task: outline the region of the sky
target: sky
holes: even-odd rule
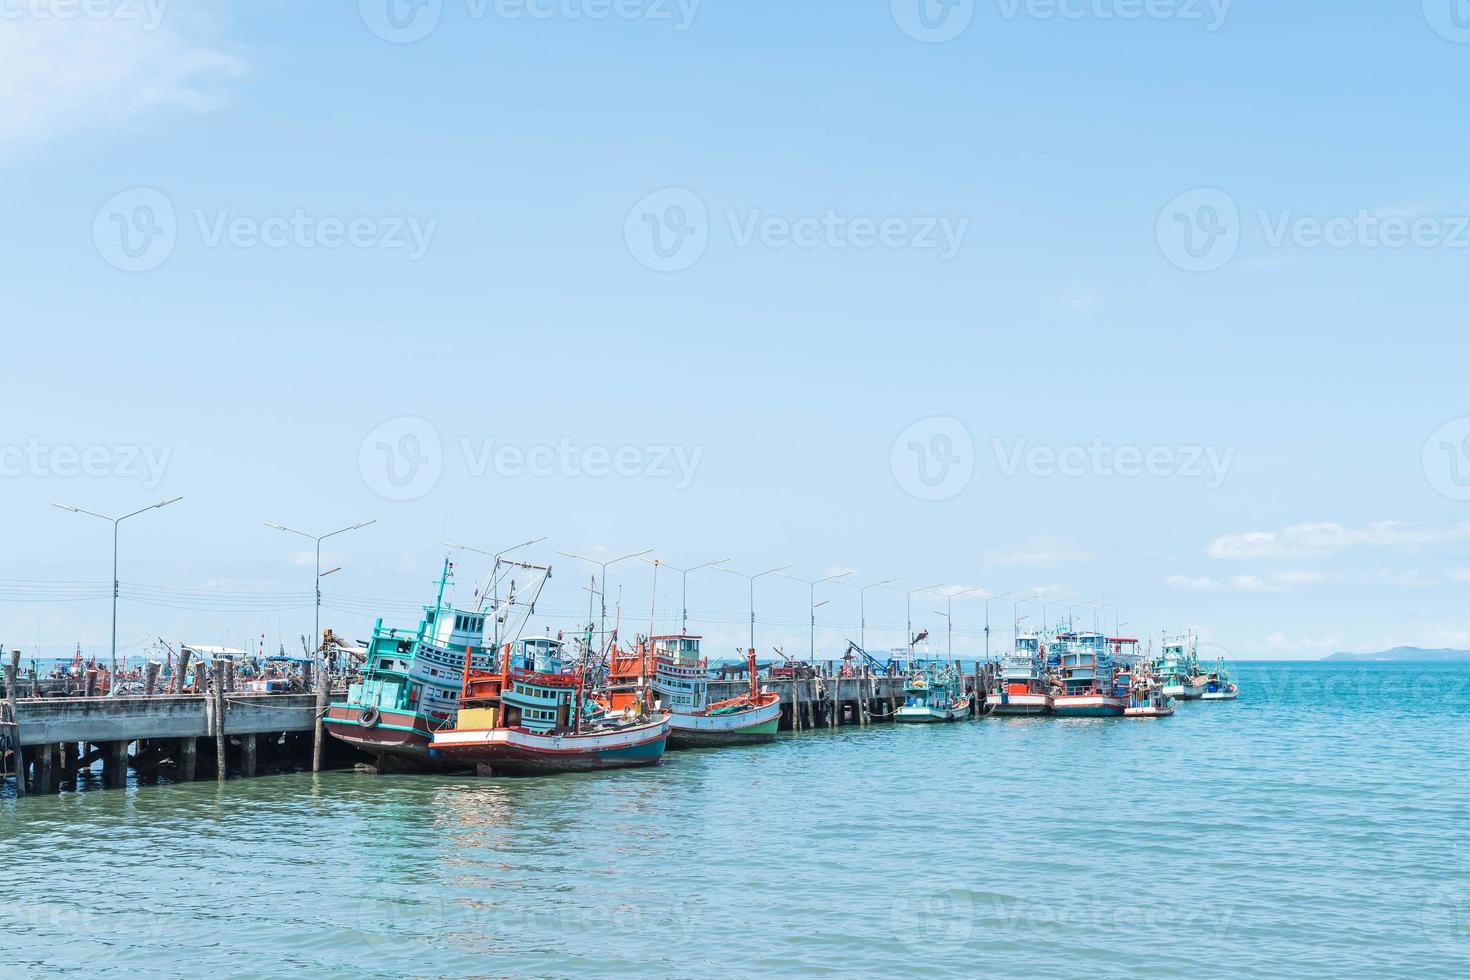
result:
[[[725,558],[733,572],[847,577],[815,587],[816,657],[902,646],[908,617],[933,652],[972,657],[1008,645],[1012,626],[1065,617],[1144,637],[1195,629],[1207,655],[1289,660],[1399,645],[1470,646],[1470,418],[1464,290],[1470,235],[1463,97],[1470,66],[1470,9],[1461,1],[1176,0],[377,0],[305,4],[268,0],[5,0],[0,5],[0,374],[8,423],[0,433],[0,643],[29,653],[106,652],[110,638],[111,526],[55,502],[114,517],[180,497],[119,524],[119,650],[138,657],[155,641],[296,648],[312,628],[313,544],[267,522],[318,534],[373,520],[324,544],[322,625],[361,638],[377,618],[412,626],[452,542],[491,552],[543,536],[516,555],[554,566],[532,627],[568,631],[585,620],[592,564],[639,552],[681,568]],[[607,572],[608,606],[627,632],[678,626],[681,576],[633,558]],[[706,568],[688,575],[688,614],[711,656],[733,656],[749,631],[747,581]],[[756,647],[808,655],[811,586],[771,574],[756,583]],[[489,559],[459,550],[450,594],[468,603]]]

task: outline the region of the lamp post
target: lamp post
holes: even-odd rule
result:
[[[493,561],[490,576],[492,611],[494,630],[495,663],[499,663],[501,636],[500,632],[501,616],[498,600],[498,565],[501,557],[516,550],[536,544],[546,540],[545,536],[514,545],[495,553],[452,542],[445,542],[450,547],[492,557]]]
[[[72,512],[95,517],[113,523],[113,571],[111,644],[112,682],[109,689],[116,690],[117,662],[117,606],[119,595],[118,566],[118,526],[123,521],[151,510],[158,509],[181,500],[181,496],[168,499],[122,516],[115,518],[62,503],[53,503],[55,507]]]
[[[852,575],[853,571],[849,571],[816,580],[806,580],[793,576],[782,574],[781,577],[809,585],[810,620],[809,633],[809,662],[815,663],[814,643],[815,629],[815,611],[819,604],[815,601],[815,590],[816,586],[824,583],[837,581]]]
[[[844,582],[839,584],[846,585],[859,591],[860,599],[860,646],[866,654],[865,623],[865,595],[868,590],[886,586],[898,581],[897,577],[881,581],[862,586],[859,586]]]
[[[642,557],[650,553],[654,549],[646,549],[639,552],[625,555],[608,561],[600,562],[595,559],[567,552],[558,552],[564,556],[586,562],[600,567],[601,627],[601,634],[605,644],[606,640],[606,574],[609,567],[624,561]]]
[[[912,658],[912,651],[914,640],[912,631],[911,608],[911,601],[912,595],[921,592],[929,592],[943,586],[942,582],[934,585],[908,590],[886,586],[889,590],[905,595],[906,601],[906,665],[906,671]]]
[[[718,567],[719,571],[747,579],[749,583],[750,595],[750,628],[749,651],[755,651],[754,636],[755,615],[754,610],[754,584],[757,579],[782,572],[792,567],[794,563],[785,563],[785,565],[752,575],[735,571],[724,567]]]
[[[660,561],[643,558],[645,562],[656,565],[661,565],[681,573],[681,609],[682,613],[681,624],[681,633],[687,635],[687,576],[691,572],[720,565],[730,560],[726,558],[713,561],[687,568],[680,568]]]
[[[363,528],[375,523],[375,519],[371,519],[318,536],[276,523],[267,522],[265,526],[314,540],[315,547],[315,616],[313,640],[313,652],[318,655],[321,649],[320,622],[320,613],[322,594],[320,581],[324,576],[321,570],[321,542],[332,537],[351,531]]]

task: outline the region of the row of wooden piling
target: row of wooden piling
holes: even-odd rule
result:
[[[878,689],[879,675],[867,670],[857,675],[843,675],[835,669],[835,662],[829,662],[825,671],[814,671],[808,676],[792,676],[783,704],[781,723],[782,729],[795,731],[872,724],[875,719],[890,720],[896,715],[899,699],[890,684],[885,695],[880,695]],[[962,678],[964,691],[971,695],[970,712],[975,718],[982,714],[984,699],[993,686],[992,665],[977,663],[972,674],[963,673],[960,660],[954,662],[957,677]],[[842,683],[856,681],[863,696],[857,699],[841,699]]]

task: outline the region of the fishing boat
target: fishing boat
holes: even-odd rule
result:
[[[902,723],[934,723],[958,721],[966,717],[970,709],[971,696],[962,692],[959,674],[952,663],[923,663],[910,673],[904,688],[905,703],[897,707],[893,720]]]
[[[1070,717],[1114,717],[1123,715],[1127,705],[1127,692],[1118,690],[1112,656],[1103,634],[1091,631],[1068,631],[1057,633],[1056,640],[1059,647],[1059,691],[1053,698],[1053,710],[1056,715]]]
[[[779,693],[760,691],[757,676],[755,650],[747,651],[748,691],[735,697],[711,703],[709,699],[709,674],[707,662],[700,658],[700,637],[684,634],[651,637],[649,642],[654,659],[653,691],[660,696],[660,704],[671,711],[669,744],[671,748],[703,747],[770,742],[776,737],[781,711]]]
[[[329,734],[377,758],[380,769],[451,770],[459,764],[432,748],[434,732],[455,720],[464,662],[467,658],[473,669],[492,670],[494,651],[484,640],[486,613],[456,608],[443,602],[445,589],[452,577],[453,563],[445,559],[435,604],[426,607],[416,631],[384,627],[381,617],[375,623],[359,679],[349,686],[346,701],[330,704],[323,720]]]
[[[1153,671],[1162,681],[1164,693],[1170,697],[1180,700],[1197,700],[1201,698],[1205,685],[1200,669],[1197,653],[1198,637],[1191,633],[1164,638],[1161,655],[1153,666]]]
[[[1238,687],[1230,681],[1229,674],[1223,656],[1217,660],[1215,667],[1205,675],[1204,688],[1200,700],[1211,701],[1236,700],[1238,695]]]
[[[989,701],[990,713],[1000,715],[1042,715],[1052,712],[1052,698],[1046,666],[1046,646],[1040,633],[1033,631],[1016,636],[1013,652],[1003,658],[999,672],[998,692]]]
[[[460,710],[455,724],[434,733],[433,749],[483,775],[534,775],[655,765],[661,760],[669,735],[669,713],[629,709],[611,714],[590,700],[584,671],[565,667],[562,660],[562,640],[545,637],[519,639],[508,649],[500,672],[476,670],[466,658],[460,697]]]
[[[1124,716],[1134,718],[1159,718],[1171,716],[1176,712],[1173,700],[1164,693],[1162,684],[1152,671],[1151,665],[1137,655],[1138,640],[1133,638],[1108,638],[1108,645],[1114,657],[1115,671],[1115,689],[1128,693]]]

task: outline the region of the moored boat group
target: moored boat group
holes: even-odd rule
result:
[[[711,701],[711,668],[700,652],[701,637],[686,632],[637,636],[631,646],[620,646],[614,629],[601,642],[590,624],[579,636],[521,636],[550,567],[507,562],[521,578],[502,577],[500,559],[468,609],[444,601],[454,566],[446,558],[433,605],[425,606],[416,629],[403,630],[376,623],[344,702],[330,704],[323,720],[329,734],[375,757],[380,770],[470,771],[485,775],[530,775],[658,764],[667,748],[698,748],[768,742],[775,739],[782,714],[781,695],[761,687],[754,649],[744,650],[748,688],[736,696]],[[1017,635],[1013,652],[994,667],[991,692],[968,691],[954,662],[913,660],[912,644],[903,667],[903,697],[891,716],[899,723],[943,723],[982,714],[1093,717],[1163,717],[1173,714],[1175,699],[1228,700],[1237,696],[1222,662],[1212,672],[1200,669],[1193,635],[1167,639],[1157,660],[1139,655],[1137,639],[1062,628]]]

